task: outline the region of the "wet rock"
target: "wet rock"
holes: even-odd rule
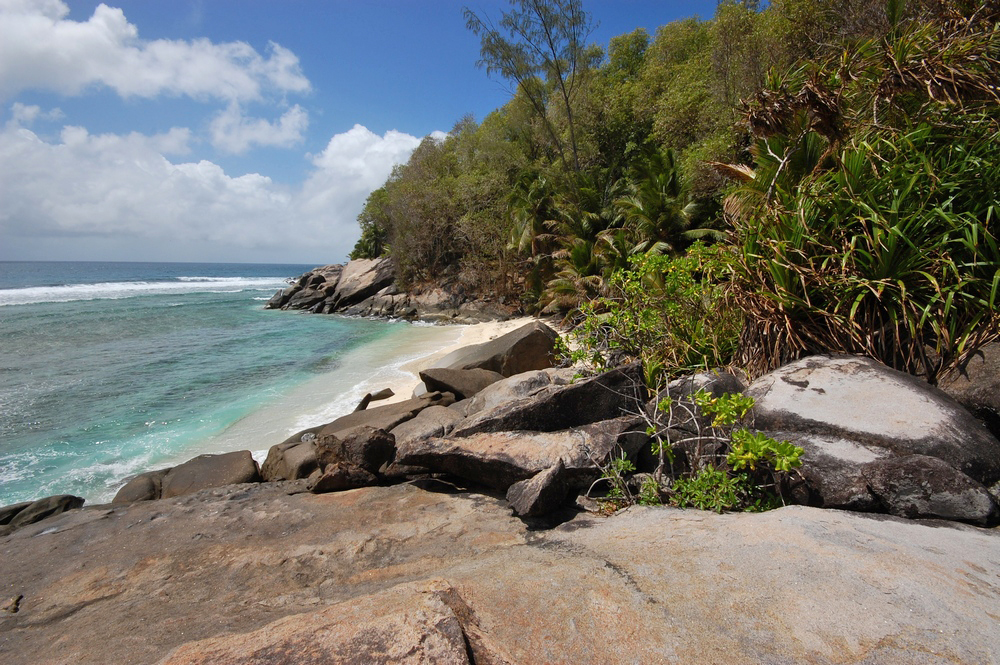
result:
[[[31,502],[12,517],[7,524],[11,529],[15,529],[38,522],[42,520],[65,512],[82,508],[85,502],[83,498],[71,495],[54,495]]]

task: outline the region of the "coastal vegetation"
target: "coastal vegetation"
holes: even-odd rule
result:
[[[762,8],[756,2],[721,1],[713,17],[672,22],[650,35],[641,29],[612,39],[606,50],[587,42],[591,20],[577,0],[518,0],[496,20],[466,10],[467,26],[482,39],[481,68],[510,85],[511,100],[481,121],[463,117],[444,140],[428,137],[370,198],[359,218],[362,234],[352,258],[394,257],[400,287],[444,284],[481,297],[518,303],[524,311],[564,315],[581,325],[579,339],[597,366],[640,357],[650,379],[703,367],[736,365],[754,377],[804,354],[823,351],[860,352],[934,383],[998,333],[996,300],[1000,277],[995,224],[1000,167],[994,147],[998,129],[998,10],[996,4],[947,0],[777,0]]]
[[[713,18],[672,22],[650,35],[641,29],[612,39],[606,50],[587,42],[593,25],[579,0],[516,0],[497,20],[465,10],[468,27],[482,39],[480,67],[510,85],[511,100],[480,123],[463,117],[444,140],[428,138],[370,199],[359,219],[363,232],[352,258],[394,257],[400,287],[442,284],[482,298],[518,303],[524,312],[563,315],[573,328],[567,356],[600,372],[639,359],[648,388],[660,391],[674,376],[728,366],[753,379],[806,354],[857,353],[935,383],[961,365],[976,349],[999,336],[1000,253],[996,234],[1000,164],[995,146],[1000,135],[1000,8],[994,3],[942,0],[777,0],[764,7],[750,0],[720,2]],[[665,483],[661,467],[638,496],[717,508],[762,506],[761,484],[778,489],[799,455],[776,440],[746,442],[737,429],[707,462],[697,454]],[[604,477],[615,496],[630,496],[623,469],[610,464]],[[660,409],[649,424],[653,434],[670,431],[668,408]],[[681,449],[660,440],[660,453]],[[752,447],[759,460],[739,457]],[[780,449],[783,462],[766,463]]]

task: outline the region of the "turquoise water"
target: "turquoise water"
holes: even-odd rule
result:
[[[290,278],[313,266],[105,263],[0,263],[0,506],[62,492],[84,496],[89,502],[109,500],[125,479],[136,472],[174,464],[203,452],[249,449],[257,456],[292,432],[349,409],[368,379],[425,351],[412,345],[422,334],[430,345],[432,335],[407,324],[264,310],[264,302]]]

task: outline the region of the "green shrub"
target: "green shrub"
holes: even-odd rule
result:
[[[741,425],[754,405],[754,399],[737,393],[714,396],[701,389],[688,400],[675,400],[669,397],[659,401],[656,413],[650,420],[649,434],[653,453],[660,459],[656,472],[643,479],[636,496],[629,490],[628,475],[636,470],[622,451],[605,465],[602,476],[594,485],[604,481],[609,486],[604,504],[613,509],[634,503],[645,505],[669,504],[680,507],[692,507],[719,512],[730,510],[754,511],[767,510],[784,505],[782,485],[801,464],[803,449],[786,441],[781,442]],[[712,418],[711,423],[689,437],[677,440],[675,427],[678,411],[687,411],[686,422],[699,423],[698,416]],[[674,469],[678,452],[683,452],[687,462],[686,468]]]
[[[738,342],[739,316],[725,306],[723,287],[715,276],[727,270],[729,256],[723,246],[707,247],[697,244],[691,247],[687,255],[675,258],[659,255],[637,255],[630,260],[630,269],[617,272],[610,281],[611,294],[581,306],[583,321],[570,335],[576,346],[571,360],[581,361],[599,370],[637,359],[642,361],[649,385],[654,385],[660,375],[672,376],[681,373],[723,365],[730,361]]]

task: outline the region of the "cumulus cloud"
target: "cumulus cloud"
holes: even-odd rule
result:
[[[248,118],[238,104],[234,102],[216,115],[210,123],[211,141],[216,148],[231,154],[243,154],[252,146],[290,147],[301,142],[309,122],[308,113],[298,105],[293,106],[274,122],[258,118]]]
[[[302,93],[310,90],[310,83],[302,73],[297,56],[289,50],[275,43],[270,43],[265,56],[244,42],[214,43],[206,39],[186,40],[141,40],[137,27],[127,21],[122,10],[101,4],[86,22],[68,20],[69,7],[59,0],[0,0],[0,99],[8,99],[26,89],[42,89],[75,96],[91,86],[106,86],[121,96],[149,98],[164,94],[202,99],[251,100],[261,99],[266,93]]]
[[[318,218],[324,215],[348,217],[352,226],[368,194],[383,184],[395,164],[404,163],[420,142],[419,138],[393,130],[388,131],[381,137],[357,123],[351,130],[333,136],[323,151],[311,159],[315,169],[303,186],[300,197],[299,206],[303,214],[310,218]]]
[[[251,249],[274,260],[321,255],[331,261],[344,258],[359,235],[355,220],[368,193],[382,184],[395,164],[404,162],[421,139],[392,130],[381,137],[359,125],[332,138],[322,153],[312,157],[313,170],[301,188],[286,188],[259,174],[230,176],[216,163],[172,161],[165,156],[186,153],[192,133],[180,127],[154,136],[138,134],[92,134],[82,127],[65,126],[58,139],[47,141],[25,127],[9,123],[0,135],[0,236],[23,248],[43,239],[75,237],[80,239],[113,238],[120,244],[133,239],[137,248],[177,240],[216,247],[215,257],[241,261]]]

